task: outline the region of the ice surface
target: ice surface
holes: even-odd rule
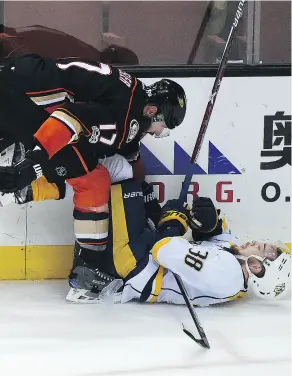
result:
[[[222,307],[202,308],[197,311],[212,348],[207,350],[201,348],[181,331],[181,318],[189,325],[191,324],[186,307],[155,304],[95,305],[79,305],[67,303],[64,299],[67,289],[67,281],[15,282],[2,282],[0,284],[0,376],[16,375],[23,376],[145,376],[265,376],[291,376],[291,311],[290,300],[271,302],[245,299]]]

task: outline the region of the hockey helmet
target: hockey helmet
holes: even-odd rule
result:
[[[261,255],[251,255],[247,257],[237,256],[237,258],[245,259],[246,268],[249,275],[249,283],[253,292],[257,297],[268,300],[282,298],[289,291],[289,282],[291,274],[291,257],[287,248],[284,244],[280,242],[274,243],[264,243],[264,250]],[[259,265],[258,272],[255,272],[253,265]]]
[[[146,87],[147,99],[147,103],[157,106],[158,110],[153,119],[154,122],[163,120],[168,128],[172,129],[180,125],[183,121],[185,116],[186,110],[186,96],[183,88],[177,83],[171,80],[167,79],[163,79],[158,81],[153,84]]]

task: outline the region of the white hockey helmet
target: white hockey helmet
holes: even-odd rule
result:
[[[279,299],[283,298],[286,295],[290,288],[291,264],[291,256],[286,246],[280,242],[275,243],[267,243],[267,251],[263,256],[255,255],[251,255],[247,257],[237,256],[238,258],[245,259],[246,268],[249,274],[249,284],[254,294],[259,298],[268,300]],[[261,272],[256,274],[251,270],[250,265],[255,259],[258,260],[262,267]],[[276,249],[276,256],[275,252],[271,249]],[[270,246],[269,250],[268,244]],[[272,244],[274,248],[271,247]]]

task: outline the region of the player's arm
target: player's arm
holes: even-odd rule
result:
[[[169,200],[162,209],[162,214],[158,224],[158,231],[162,237],[173,236],[183,236],[187,231],[189,227],[193,230],[206,234],[210,233],[216,229],[218,222],[218,217],[217,212],[212,202],[209,198],[199,197],[193,203],[192,209],[186,204],[181,205],[178,199]]]
[[[129,74],[119,69],[100,62],[77,58],[65,58],[56,60],[48,58],[44,58],[36,54],[28,54],[17,58],[11,61],[7,64],[7,68],[13,71],[13,75],[17,75],[20,82],[25,82],[25,92],[39,92],[40,88],[49,89],[63,88],[75,101],[86,102],[106,101],[123,95],[129,95],[136,83],[136,79]]]
[[[179,275],[183,280],[186,283],[190,286],[199,287],[204,286],[206,277],[205,277],[204,273],[201,272],[208,257],[208,251],[200,249],[196,252],[192,245],[186,239],[179,237],[169,237],[162,239],[155,244],[151,251],[154,260],[160,265],[174,273]]]
[[[13,193],[7,194],[2,194],[0,197],[0,207],[5,206],[11,203],[24,204],[29,202],[33,202],[51,200],[60,200],[66,197],[67,184],[65,182],[59,181],[56,183],[49,183],[43,175],[40,179],[34,180],[31,184],[24,188],[20,190]]]
[[[90,135],[91,131],[83,121],[88,116],[92,117],[93,110],[85,105],[89,103],[103,105],[103,111],[106,112],[104,106],[112,101],[127,106],[131,104],[131,99],[137,86],[137,80],[126,72],[103,63],[95,62],[83,59],[74,58],[58,59],[60,60],[45,59],[37,55],[28,55],[16,60],[14,67],[20,78],[29,78],[28,82],[37,82],[39,87],[51,88],[64,88],[69,100],[64,104],[55,110],[43,124],[42,124],[34,135],[34,137],[39,146],[46,152],[48,158],[50,158],[72,141],[76,141],[81,134]],[[102,118],[99,107],[94,112],[96,122],[96,113]],[[33,91],[33,87],[30,87],[31,91]]]
[[[130,108],[138,83],[136,78],[118,68],[114,68],[109,65],[84,59],[72,58],[58,59],[54,64],[57,67],[61,85],[73,96],[75,103],[67,103],[60,108],[56,109],[46,121],[42,125],[34,135],[37,141],[46,151],[50,158],[65,146],[74,141],[82,134],[88,137],[91,133],[90,124],[85,124],[84,119],[89,118],[88,122],[94,121],[91,125],[96,125],[97,114],[99,119],[108,119],[112,116],[107,113],[106,106],[112,103],[123,108]],[[87,105],[91,103],[91,107]],[[94,120],[92,119],[94,113]]]
[[[122,70],[103,63],[85,59],[73,58],[65,58],[63,59],[58,59],[55,64],[58,69],[62,84],[65,88],[73,93],[75,101],[88,102],[105,102],[124,96],[129,97],[136,83],[136,78],[127,73]]]

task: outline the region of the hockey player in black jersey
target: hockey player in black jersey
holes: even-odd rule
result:
[[[15,60],[5,66],[0,75],[0,132],[3,138],[10,136],[14,139],[22,142],[29,151],[24,159],[14,167],[0,167],[0,191],[6,193],[19,191],[36,179],[45,178],[51,183],[57,183],[64,180],[72,186],[74,191],[74,227],[77,240],[81,246],[101,250],[105,249],[108,236],[108,207],[110,180],[108,172],[99,162],[100,158],[118,153],[122,155],[137,154],[141,136],[146,133],[151,133],[158,137],[168,136],[169,131],[182,123],[186,110],[186,98],[183,88],[172,80],[162,80],[148,86],[129,74],[106,64],[74,59],[48,60],[36,55],[26,55]]]

